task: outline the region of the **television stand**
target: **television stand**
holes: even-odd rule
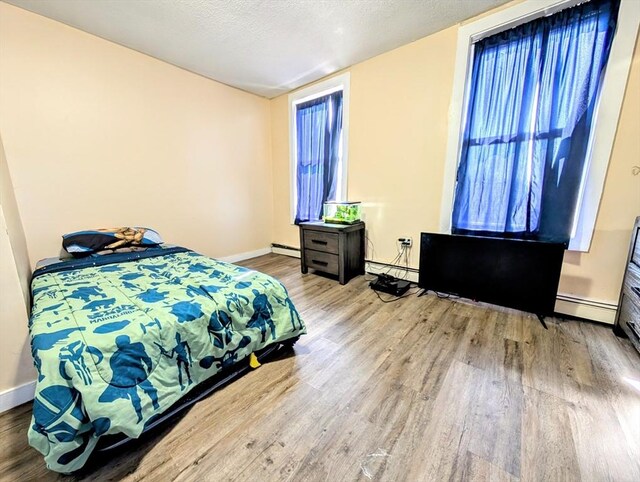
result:
[[[548,330],[548,328],[544,320],[544,316],[540,314],[537,314],[537,316],[540,322],[545,329]]]

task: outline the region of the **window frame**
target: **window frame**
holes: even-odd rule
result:
[[[568,250],[589,252],[608,166],[612,151],[640,24],[640,3],[633,0],[621,0],[616,33],[613,40],[597,106],[594,116],[585,176],[579,193],[578,206]],[[449,123],[440,218],[440,230],[444,233],[451,233],[453,207],[458,166],[461,153],[463,132],[466,124],[467,105],[474,57],[474,43],[486,37],[584,2],[584,0],[527,0],[521,3],[459,27],[453,89],[449,113]]]
[[[346,72],[298,90],[288,95],[289,113],[289,140],[290,174],[290,224],[295,224],[296,211],[298,194],[297,189],[297,132],[296,111],[297,105],[341,90],[343,94],[342,129],[342,155],[339,176],[339,184],[338,188],[342,198],[337,201],[346,201],[348,197],[347,187],[348,157],[349,109],[350,73]]]

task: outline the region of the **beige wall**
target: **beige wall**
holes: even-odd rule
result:
[[[375,261],[390,262],[396,254],[396,239],[402,236],[410,236],[417,242],[421,231],[439,231],[440,209],[448,127],[448,111],[451,98],[458,27],[453,27],[348,68],[351,74],[348,185],[349,199],[362,201],[367,230],[376,251],[366,254]],[[617,303],[633,220],[640,212],[640,178],[632,176],[632,166],[638,163],[640,148],[640,47],[636,46],[631,73],[591,248],[588,253],[567,252],[559,292],[589,299]],[[290,225],[289,163],[287,95],[283,95],[271,101],[271,117],[274,187],[274,242],[295,247],[299,246],[297,227]],[[416,244],[411,257],[411,265],[417,268],[419,249]]]
[[[30,295],[30,287],[31,267],[27,249],[26,240],[21,219],[15,197],[13,186],[7,164],[1,136],[0,138],[0,206],[2,207],[7,228],[8,241],[10,245],[18,276],[20,287],[25,305],[29,305]]]
[[[31,360],[28,338],[27,308],[29,300],[29,290],[30,268],[24,235],[7,168],[1,138],[0,141],[0,327],[2,334],[0,341],[0,393],[4,391],[31,381],[36,377]]]
[[[146,225],[158,229],[168,242],[187,245],[210,256],[224,256],[263,248],[274,242],[298,247],[298,232],[289,219],[289,147],[287,95],[269,101],[223,85],[31,13],[0,2],[0,130],[7,160],[1,155],[0,220],[0,326],[11,333],[0,341],[1,364],[0,391],[34,378],[28,351],[24,290],[31,263],[59,252],[61,233],[83,228],[119,225]],[[442,183],[457,34],[455,26],[349,68],[351,74],[349,198],[363,201],[369,237],[376,248],[368,257],[387,262],[396,255],[395,239],[410,235],[416,242],[421,231],[438,231]],[[561,292],[598,300],[616,302],[633,218],[640,213],[640,178],[630,175],[640,151],[640,51],[637,47],[590,253],[568,253],[563,271]],[[418,251],[416,246],[410,263],[416,267]]]
[[[167,242],[185,245],[211,256],[227,256],[270,246],[272,226],[272,197],[269,102],[265,99],[229,87],[21,9],[0,2],[0,130],[27,241],[31,263],[59,253],[62,233],[80,229],[126,225],[141,225],[156,228]]]
[[[636,216],[640,216],[640,177],[632,174],[633,167],[640,165],[640,39],[637,40],[632,65],[612,154],[609,164],[603,195],[601,201],[591,248],[588,253],[566,252],[560,288],[562,291],[617,303],[630,242],[631,230]]]
[[[265,99],[225,86],[40,16],[0,2],[0,131],[5,150],[0,149],[0,323],[4,335],[0,340],[0,392],[18,386],[35,378],[28,345],[26,295],[31,268],[38,259],[59,254],[62,234],[79,229],[125,225],[142,225],[156,228],[167,242],[185,245],[210,256],[225,256],[269,247],[272,237],[272,197],[269,102]]]
[[[23,298],[19,277],[8,234],[3,207],[0,204],[0,326],[3,332],[0,341],[0,393],[36,379],[31,357],[28,336],[28,319],[26,305]]]

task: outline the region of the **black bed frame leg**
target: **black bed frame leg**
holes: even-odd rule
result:
[[[548,330],[548,328],[544,320],[544,316],[539,314],[537,314],[537,316],[540,322],[545,329]]]

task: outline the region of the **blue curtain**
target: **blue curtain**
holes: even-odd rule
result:
[[[581,182],[586,169],[587,150],[595,107],[616,24],[618,1],[594,0],[484,39],[476,44],[465,131],[458,173],[452,223],[454,233],[495,235],[567,242],[570,238]]]
[[[297,144],[297,195],[296,224],[305,221],[316,221],[320,219],[322,214],[322,206],[324,202],[336,200],[338,173],[340,161],[340,141],[342,129],[342,90],[299,105],[296,110]]]

